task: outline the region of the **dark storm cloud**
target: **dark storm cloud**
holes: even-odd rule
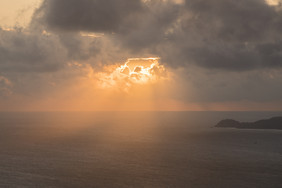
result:
[[[172,0],[168,1],[157,0],[151,1],[131,0],[133,1],[119,0],[45,0],[40,8],[36,12],[34,18],[34,22],[39,22],[51,29],[55,29],[63,31],[83,31],[102,32],[106,33],[106,37],[113,32],[115,39],[123,46],[124,50],[130,50],[133,55],[144,54],[149,53],[159,55],[169,65],[174,67],[185,66],[192,63],[202,67],[231,70],[249,70],[259,68],[281,67],[282,63],[281,50],[282,12],[280,6],[270,6],[263,0],[187,0],[182,4],[176,3]]]
[[[6,30],[0,28],[0,73],[3,72],[53,72],[63,68],[68,62],[86,60],[96,55],[99,51],[99,39],[94,39],[81,36],[77,34],[54,34],[43,32],[27,30],[21,28],[17,28]]]
[[[99,38],[93,39],[85,37],[72,33],[66,33],[62,34],[59,34],[58,36],[60,44],[67,50],[67,54],[68,60],[75,61],[81,61],[86,60],[96,55],[100,52],[101,48],[100,50],[101,45],[99,41]]]
[[[116,35],[123,45],[128,48],[135,52],[137,51],[144,50],[153,51],[155,47],[159,45],[163,45],[163,42],[167,40],[167,36],[173,26],[177,21],[180,15],[180,10],[181,6],[170,1],[165,2],[158,0],[154,1],[147,1],[145,5],[146,5],[146,9],[141,16],[135,18],[136,21],[129,27],[123,27],[123,30],[119,30]]]
[[[281,67],[281,56],[279,55],[281,43],[281,25],[282,21],[281,12],[276,9],[268,5],[262,0],[245,0],[233,1],[229,0],[187,1],[181,18],[180,25],[172,35],[171,48],[178,48],[180,52],[177,52],[178,63],[184,64],[188,61],[207,68],[216,68],[234,70],[247,70],[256,68],[273,67]]]
[[[65,30],[71,30],[75,31],[80,30],[88,31],[109,32],[114,32],[120,29],[121,24],[126,24],[126,21],[139,12],[143,9],[142,2],[139,0],[78,0],[44,0],[40,8],[37,12],[35,16],[38,16],[49,28]]]
[[[35,12],[32,25],[43,27],[55,32],[82,31],[102,32],[108,34],[116,34],[116,38],[128,47],[133,47],[132,50],[146,48],[151,45],[160,43],[163,39],[165,31],[171,23],[175,21],[178,17],[180,5],[178,5],[170,1],[154,0],[155,1],[130,0],[132,1],[124,0],[45,0],[39,9]]]
[[[279,16],[278,12],[276,12],[274,8],[267,5],[264,0],[239,0],[235,1],[229,0],[211,0],[207,1],[201,0],[187,0],[185,8],[188,12],[191,12],[193,16],[189,19],[183,21],[183,30],[188,33],[191,32],[191,29],[196,29],[203,34],[203,32],[207,33],[203,36],[209,39],[219,39],[225,41],[235,42],[242,41],[244,42],[249,41],[256,41],[262,37],[277,29],[275,25],[276,20]]]
[[[0,65],[1,71],[55,71],[61,68],[69,61],[83,61],[95,56],[97,60],[92,63],[101,63],[106,62],[110,59],[119,61],[128,58],[123,56],[143,56],[149,54],[160,56],[167,65],[173,67],[185,66],[192,64],[211,69],[240,70],[250,70],[260,68],[280,68],[282,63],[282,19],[281,6],[270,6],[263,0],[240,0],[236,1],[226,0],[187,0],[182,4],[176,3],[172,0],[164,1],[160,0],[148,1],[134,0],[130,1],[122,0],[45,0],[35,12],[28,32],[21,29],[9,30],[0,29]],[[79,35],[81,31],[102,32],[106,34],[99,38],[92,39]],[[42,34],[45,29],[52,34]]]
[[[0,71],[5,72],[42,72],[55,71],[61,68],[62,64],[65,60],[66,56],[65,51],[59,43],[58,43],[56,38],[47,35],[43,35],[40,33],[28,33],[19,28],[15,28],[14,30],[6,30],[0,29]]]

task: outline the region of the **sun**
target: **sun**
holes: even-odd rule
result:
[[[158,57],[151,57],[147,58],[129,58],[125,63],[114,68],[115,69],[107,70],[111,68],[105,67],[106,71],[99,74],[100,85],[105,88],[116,87],[127,89],[135,85],[140,85],[151,84],[156,83],[161,80],[168,79],[168,72],[163,65],[159,64],[160,58]]]
[[[127,62],[123,65],[122,65],[115,70],[122,74],[128,79],[132,82],[135,83],[143,84],[147,83],[151,81],[156,81],[160,75],[160,73],[165,71],[164,66],[159,64],[159,58],[131,58],[127,60]]]

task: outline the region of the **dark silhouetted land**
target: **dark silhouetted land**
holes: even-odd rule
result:
[[[217,127],[231,128],[250,129],[282,129],[282,117],[273,117],[273,118],[261,120],[253,122],[241,122],[230,119],[226,119],[219,122],[216,126]]]

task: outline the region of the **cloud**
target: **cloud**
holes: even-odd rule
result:
[[[5,97],[6,97],[12,94],[12,90],[11,89],[13,85],[10,80],[9,80],[5,77],[0,75],[0,96]]]
[[[84,37],[79,34],[71,33],[64,34],[48,33],[45,30],[41,31],[35,31],[28,29],[21,28],[3,29],[0,28],[0,72],[54,72],[64,68],[68,62],[75,61],[85,61],[97,55],[100,50],[99,48],[102,44],[99,38],[94,38]]]
[[[141,0],[130,0],[132,1],[124,0],[44,0],[41,6],[37,11],[35,15],[40,21],[45,23],[49,28],[62,30],[67,31],[76,31],[81,30],[85,31],[108,32],[115,32],[120,29],[121,24],[127,24],[127,22],[132,16],[134,17],[139,12],[143,10],[143,4]]]
[[[185,66],[191,64],[210,69],[218,69],[232,71],[241,71],[268,68],[280,68],[282,64],[278,62],[281,61],[281,25],[282,17],[281,10],[276,7],[269,6],[262,0],[248,0],[240,1],[218,0],[202,1],[204,0],[187,0],[185,6],[181,9],[178,22],[173,29],[167,36],[167,40],[164,40],[156,49],[156,53],[160,55],[164,60],[175,66]]]
[[[16,28],[11,30],[6,30],[0,29],[0,71],[9,72],[35,72],[56,71],[62,67],[66,57],[66,53],[56,37],[37,33],[26,32],[20,28]]]
[[[169,42],[165,43],[169,46],[164,49],[160,46],[159,51],[166,59],[170,59],[165,55],[173,56],[173,54],[178,57],[175,64],[182,65],[192,63],[201,67],[216,69],[235,70],[250,70],[260,68],[274,68],[281,67],[281,63],[276,63],[282,60],[279,54],[281,43],[281,24],[277,24],[282,22],[281,11],[268,5],[262,0],[233,1],[225,0],[197,1],[187,0],[179,21],[178,25],[169,37]],[[171,49],[173,53],[165,53]],[[173,49],[177,49],[174,53]]]
[[[238,72],[223,71],[214,69],[209,71],[208,69],[191,66],[188,68],[179,70],[174,73],[179,76],[177,76],[174,83],[169,90],[175,91],[171,97],[184,102],[186,101],[191,102],[205,103],[214,102],[226,102],[230,101],[235,102],[242,102],[251,101],[260,103],[261,102],[269,102],[282,101],[282,91],[280,86],[282,83],[282,70],[268,69],[254,70],[250,71]]]
[[[98,72],[95,76],[98,81],[99,86],[102,88],[110,88],[115,90],[128,92],[134,86],[138,85],[143,87],[150,84],[154,84],[164,80],[169,80],[169,73],[164,66],[159,64],[159,58],[129,58],[124,64],[119,66],[115,66],[105,67],[103,72]]]
[[[237,1],[227,0],[188,0],[180,2],[169,0],[144,1],[138,0],[129,1],[123,0],[45,0],[34,15],[33,22],[43,25],[52,31],[60,32],[58,31],[78,32],[82,31],[101,32],[105,34],[104,38],[111,38],[114,45],[121,45],[124,51],[130,51],[131,55],[138,54],[152,54],[161,56],[168,66],[174,67],[185,66],[190,64],[194,64],[201,67],[219,69],[240,71],[261,68],[274,68],[281,67],[281,49],[282,39],[280,34],[282,30],[281,22],[282,18],[281,5],[271,6],[263,0],[241,0]]]

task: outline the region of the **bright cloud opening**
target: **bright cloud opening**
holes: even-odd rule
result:
[[[160,58],[156,57],[151,58],[129,58],[124,64],[114,68],[110,66],[105,67],[105,72],[98,73],[98,78],[101,87],[105,88],[118,87],[126,90],[134,85],[139,85],[150,84],[158,82],[158,81],[168,79],[168,72],[163,65],[159,63]]]
[[[268,5],[272,6],[276,6],[280,4],[281,4],[282,1],[280,0],[265,0]]]

